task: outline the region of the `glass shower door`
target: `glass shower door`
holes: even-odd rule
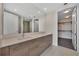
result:
[[[72,15],[72,43],[75,50],[77,49],[77,16],[76,11],[77,13],[77,9],[76,6],[73,10]]]

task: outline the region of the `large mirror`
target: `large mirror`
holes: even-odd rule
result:
[[[24,5],[27,5],[27,4],[20,4],[20,3],[15,3],[15,4],[14,3],[4,3],[4,12],[3,13],[4,13],[4,17],[3,17],[3,35],[4,35],[4,38],[8,38],[9,37],[19,36],[20,35],[22,36],[23,34],[25,34],[25,33],[31,33],[31,32],[39,32],[39,19],[36,19],[32,17],[27,17],[30,16],[30,15],[32,12],[30,13],[30,12],[28,12],[28,8],[24,7]],[[30,5],[29,3],[28,5]],[[27,10],[27,11],[26,10]],[[31,10],[32,11],[32,10]],[[28,13],[27,12],[28,12]],[[30,14],[29,13],[30,13]]]
[[[4,19],[3,23],[4,27],[3,25],[4,29],[3,33],[6,34],[19,33],[19,16],[16,15],[11,12],[4,10]]]
[[[6,9],[4,9],[4,13],[3,24],[3,32],[4,38],[8,38],[11,37],[11,38],[15,36],[16,38],[20,33],[21,35],[21,16]]]

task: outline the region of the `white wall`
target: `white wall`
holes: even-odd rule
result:
[[[39,20],[39,32],[45,32],[45,25],[46,17],[44,16],[42,17],[40,17]]]
[[[77,50],[79,53],[79,3],[77,6]]]
[[[53,39],[52,37],[53,42],[52,46],[53,45],[57,46],[58,42],[57,44],[58,40],[57,42],[58,38],[57,40],[58,37],[57,30],[58,25],[57,27],[57,12],[56,11],[49,13],[48,14],[43,16],[37,19],[39,19],[39,32],[49,32],[53,34]]]
[[[46,20],[45,25],[46,23],[45,28],[46,33],[47,32],[51,32],[53,35],[53,45],[57,46],[58,45],[57,41],[58,43],[58,33],[57,32],[58,26],[57,21],[58,23],[57,16],[57,12],[56,11],[52,12],[48,14],[47,13]]]
[[[34,32],[34,19],[33,17],[31,24],[32,24],[31,28],[32,26],[32,32]]]

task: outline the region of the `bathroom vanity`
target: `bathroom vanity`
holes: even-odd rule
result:
[[[19,39],[16,38],[8,39],[5,40],[4,38],[1,42],[0,49],[0,55],[3,56],[38,56],[49,47],[52,43],[52,34],[50,33],[42,33],[38,32],[36,33],[26,33],[23,38]]]
[[[24,15],[26,12],[26,11],[20,9],[23,9],[23,7],[18,10],[24,11],[23,12],[25,13],[23,14],[21,14],[23,13],[17,11],[17,12],[12,11],[17,7],[14,6],[14,9],[13,7],[13,5],[15,5],[16,4],[4,4],[0,4],[0,11],[1,9],[0,16],[1,14],[0,19],[0,23],[1,21],[0,26],[0,56],[35,56],[39,55],[49,47],[52,43],[52,35],[51,33],[47,33],[44,31],[44,27],[45,27],[43,23],[45,22],[42,22],[39,18],[33,17],[35,18],[30,18],[25,15]],[[16,6],[19,7],[21,6],[17,4]],[[10,5],[12,8],[9,7]]]

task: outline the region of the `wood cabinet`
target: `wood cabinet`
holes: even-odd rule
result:
[[[45,36],[31,40],[24,42],[23,42],[9,46],[8,47],[0,48],[0,55],[5,56],[38,56],[47,48],[52,44],[52,35],[49,35]]]
[[[10,47],[10,55],[13,56],[26,56],[27,55],[28,57],[28,47],[27,43],[29,42],[25,43],[26,42],[18,44],[11,46]]]
[[[0,56],[1,54],[1,48],[0,50]]]
[[[10,55],[9,51],[10,53],[9,47],[3,47],[5,48],[1,48],[1,56],[9,56]]]
[[[29,50],[29,55],[32,56],[36,55],[40,55],[40,46],[41,44],[39,39],[40,39],[39,37],[37,40],[36,38],[33,42],[32,40],[31,43]]]

